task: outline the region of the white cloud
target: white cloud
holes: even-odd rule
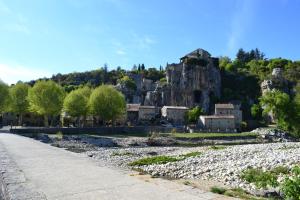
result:
[[[28,22],[27,18],[20,13],[13,12],[13,11],[0,0],[0,14],[4,14],[4,17],[0,18],[0,30],[5,31],[22,33],[26,34],[30,34],[31,32],[28,26]]]
[[[133,42],[136,47],[140,49],[150,49],[152,45],[156,44],[157,43],[156,40],[151,37],[147,35],[144,35],[142,36],[135,33],[131,34],[133,35]]]
[[[116,51],[116,54],[121,55],[126,55],[126,52],[124,50],[120,49]]]
[[[236,48],[238,48],[240,43],[244,36],[247,29],[250,25],[251,22],[254,15],[255,1],[253,0],[240,0],[236,1],[236,11],[233,16],[231,23],[231,28],[227,43],[228,50],[231,52],[236,50]]]
[[[46,77],[50,77],[51,75],[52,74],[48,71],[42,69],[38,69],[27,67],[26,67],[19,65],[14,65],[0,64],[0,79],[4,82],[8,84],[13,84],[19,81],[28,81],[40,78]]]
[[[5,14],[10,14],[11,12],[11,11],[7,5],[5,5],[1,0],[0,3],[0,13]]]
[[[20,23],[13,23],[9,24],[6,24],[4,27],[5,30],[15,32],[24,33],[28,35],[31,33],[31,32],[28,27],[24,24]]]

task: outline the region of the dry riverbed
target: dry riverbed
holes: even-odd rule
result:
[[[269,143],[263,144],[253,144],[229,146],[222,146],[184,147],[152,147],[144,145],[136,146],[125,145],[122,147],[118,147],[103,144],[107,142],[111,144],[112,140],[108,140],[94,142],[86,138],[81,138],[69,136],[61,139],[52,139],[50,143],[55,146],[65,148],[71,151],[84,154],[103,164],[125,169],[134,169],[142,173],[146,173],[153,177],[162,177],[174,180],[179,180],[184,184],[208,190],[213,186],[228,188],[240,188],[252,194],[256,194],[267,195],[277,189],[271,188],[259,189],[253,183],[249,183],[241,178],[242,172],[250,168],[260,168],[264,170],[271,170],[277,167],[283,167],[290,169],[294,166],[299,164],[300,160],[300,143],[296,142]],[[140,143],[139,139],[135,138],[133,143]]]

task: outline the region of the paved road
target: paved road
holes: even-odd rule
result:
[[[60,200],[119,200],[164,200],[168,199],[173,200],[188,200],[225,199],[225,197],[206,192],[166,180],[157,179],[149,182],[130,175],[129,172],[111,168],[99,164],[90,158],[42,143],[29,138],[4,133],[0,133],[0,157],[2,164],[2,168],[10,158],[10,162],[15,164],[18,169],[16,174],[9,176],[17,177],[10,182],[13,187],[15,183],[15,188],[20,185],[24,188],[15,190],[21,193],[25,190],[28,194],[24,195],[22,199],[33,199],[30,193],[34,193],[35,199]]]

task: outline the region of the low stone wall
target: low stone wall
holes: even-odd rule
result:
[[[147,133],[156,132],[165,133],[169,133],[175,128],[170,128],[158,126],[143,126],[129,127],[126,126],[122,127],[108,127],[86,128],[56,128],[32,127],[14,128],[10,129],[10,132],[19,134],[34,133],[41,133],[54,134],[58,132],[62,132],[64,134],[120,134],[135,134],[142,133],[140,134]],[[175,132],[182,132],[185,130],[177,128]]]

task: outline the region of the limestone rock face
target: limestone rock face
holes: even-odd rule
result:
[[[288,81],[284,78],[283,74],[283,70],[280,68],[274,68],[272,72],[272,75],[270,79],[269,80],[265,80],[261,83],[261,87],[262,95],[265,95],[267,91],[268,92],[276,89],[286,93],[289,94],[290,92],[288,85],[289,85]],[[271,112],[270,111],[266,117],[266,119],[270,122],[275,122],[276,120],[276,119],[273,113]]]
[[[168,105],[177,106],[185,106],[189,107],[200,106],[206,111],[210,110],[209,109],[210,100],[211,96],[220,97],[221,83],[221,77],[220,72],[218,66],[218,58],[213,58],[206,50],[198,49],[180,59],[182,61],[178,64],[171,64],[167,66],[166,71],[166,75],[168,87],[170,95],[167,98]]]
[[[165,84],[157,83],[156,84],[155,90],[147,92],[145,98],[144,105],[151,106],[163,107],[165,105],[170,105],[170,100],[171,98],[170,93],[170,89],[169,85]]]
[[[261,88],[262,94],[266,94],[265,93],[274,89],[276,89],[282,91],[286,93],[290,93],[288,85],[288,81],[283,77],[283,72],[281,68],[274,68],[272,72],[272,75],[270,79],[268,80],[264,80],[261,84]]]
[[[202,49],[198,49],[181,58],[180,63],[167,65],[166,70],[166,77],[167,81],[166,83],[154,82],[151,80],[143,78],[139,75],[129,75],[135,82],[137,86],[137,91],[131,91],[120,85],[116,87],[126,95],[127,102],[140,103],[143,105],[160,107],[167,106],[184,106],[188,107],[201,106],[204,111],[209,111],[209,107],[211,102],[211,97],[220,97],[221,89],[221,78],[220,71],[218,67],[218,58],[214,58],[206,51]]]

